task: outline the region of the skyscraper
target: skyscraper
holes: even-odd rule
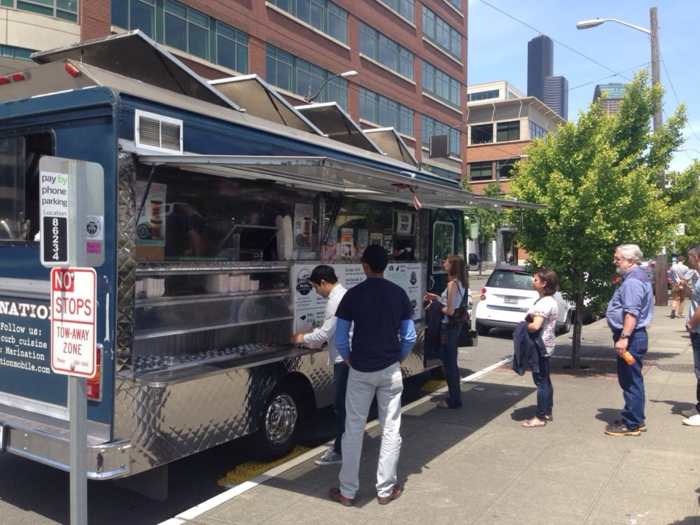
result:
[[[544,101],[544,78],[553,75],[553,43],[551,39],[544,35],[540,35],[528,42],[528,66],[527,89],[527,96],[536,96],[539,100]]]
[[[545,35],[540,35],[528,42],[528,69],[527,92],[528,96],[533,96],[539,99],[565,119],[568,117],[568,82],[564,76],[553,76],[553,41]]]
[[[566,78],[562,76],[550,76],[544,78],[544,98],[542,101],[564,119],[568,120],[568,82]]]
[[[606,95],[606,97],[602,103],[603,108],[607,113],[616,114],[619,110],[619,105],[622,98],[626,91],[625,85],[621,83],[612,83],[608,84],[598,85],[595,88],[593,100],[595,103],[602,95]]]

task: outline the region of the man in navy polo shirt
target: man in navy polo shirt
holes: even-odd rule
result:
[[[637,436],[646,429],[645,418],[645,392],[642,371],[642,357],[648,350],[648,336],[645,327],[651,322],[653,315],[653,290],[646,273],[639,265],[644,256],[636,244],[619,245],[615,251],[613,261],[623,281],[614,293],[608,305],[606,313],[607,323],[613,334],[614,348],[617,354],[617,363],[618,381],[623,391],[625,405],[621,413],[621,419],[606,426],[604,432],[609,435],[618,436]],[[628,364],[623,357],[627,351],[636,359],[632,364]]]
[[[409,354],[416,339],[413,317],[413,308],[407,293],[399,286],[382,277],[388,263],[387,252],[379,245],[369,245],[360,259],[367,279],[347,292],[338,307],[335,346],[350,368],[346,396],[346,424],[342,442],[343,462],[339,477],[340,485],[329,490],[331,499],[345,506],[353,505],[356,492],[359,488],[359,469],[364,431],[371,403],[376,393],[382,437],[377,473],[377,499],[379,504],[387,504],[401,496],[402,488],[397,482],[397,467],[401,445],[400,427],[401,419],[401,396],[403,389],[401,363]],[[349,343],[350,326],[354,323],[351,352]]]

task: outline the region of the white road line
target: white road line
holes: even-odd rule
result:
[[[187,521],[192,520],[247,491],[306,461],[312,459],[327,449],[330,443],[329,442],[307,452],[269,470],[255,477],[201,503],[158,525],[184,525]],[[461,383],[473,381],[494,370],[512,361],[512,357],[508,357],[497,363],[461,379]],[[446,386],[439,390],[402,407],[402,414],[422,404],[430,401],[435,397],[447,391]],[[367,424],[366,429],[370,429],[380,424],[376,420]]]

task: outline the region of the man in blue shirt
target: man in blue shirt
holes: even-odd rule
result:
[[[397,467],[401,445],[400,427],[401,421],[401,396],[403,389],[401,362],[408,356],[416,339],[411,301],[404,289],[382,277],[388,263],[387,253],[381,245],[369,245],[360,259],[367,279],[347,292],[338,307],[335,346],[350,368],[346,396],[346,424],[342,442],[343,462],[339,477],[340,485],[329,490],[331,499],[345,506],[352,506],[359,486],[359,469],[364,431],[371,403],[376,393],[382,438],[377,474],[377,499],[379,504],[387,504],[401,496],[402,488],[397,482]],[[351,352],[349,343],[350,326],[354,323]]]
[[[691,343],[693,352],[695,373],[697,381],[696,388],[696,396],[697,404],[690,409],[681,411],[684,417],[683,424],[694,427],[700,427],[700,313],[700,279],[697,279],[693,287],[687,283],[687,273],[683,281],[684,293],[692,293],[691,297],[690,306],[686,321],[686,329],[690,336]],[[694,244],[688,248],[688,262],[691,269],[696,271],[700,269],[700,244]]]
[[[653,290],[646,273],[639,265],[643,258],[643,254],[637,245],[628,244],[617,246],[614,256],[614,263],[618,274],[622,277],[622,281],[608,305],[606,313],[607,322],[613,334],[614,347],[617,354],[617,364],[618,380],[623,392],[625,405],[621,413],[621,420],[613,422],[605,427],[605,434],[616,436],[637,436],[646,429],[644,410],[645,406],[645,395],[642,371],[642,357],[648,350],[648,337],[646,328],[653,316]],[[634,363],[628,364],[623,357],[628,351],[634,358]]]

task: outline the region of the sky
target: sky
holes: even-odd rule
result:
[[[685,103],[689,123],[684,130],[685,148],[694,148],[699,151],[678,151],[668,169],[682,171],[700,156],[700,0],[469,0],[468,23],[468,64],[467,81],[469,85],[500,80],[507,81],[523,93],[527,93],[527,42],[540,34],[548,35],[554,42],[554,75],[567,77],[569,87],[568,120],[577,121],[579,112],[588,110],[597,84],[631,81],[636,71],[650,68],[651,46],[648,34],[615,22],[607,22],[594,28],[579,31],[575,26],[578,21],[600,18],[614,18],[646,29],[650,29],[650,7],[657,7],[658,13],[661,82],[665,90],[663,120],[673,114],[680,103]]]

